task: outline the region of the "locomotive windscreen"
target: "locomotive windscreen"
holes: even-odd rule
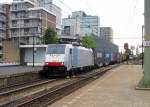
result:
[[[47,50],[47,54],[64,54],[65,52],[65,46],[63,45],[52,45],[48,46]]]

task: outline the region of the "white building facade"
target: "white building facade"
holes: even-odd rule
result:
[[[98,29],[100,25],[100,20],[98,16],[94,16],[88,15],[84,12],[82,11],[78,11],[76,12],[72,12],[72,18],[79,19],[80,19],[81,26],[80,27],[80,32],[81,30],[80,35],[82,36],[94,34],[93,35],[99,36],[99,29]]]
[[[76,36],[80,35],[80,21],[76,19],[72,18],[64,18],[62,22],[62,30],[63,28],[62,32],[62,36]]]
[[[100,34],[99,30],[100,22],[99,18],[98,16],[94,16],[88,15],[84,12],[82,11],[75,11],[77,12],[72,12],[72,16],[70,16],[67,18],[63,19],[62,25],[63,33],[64,31],[64,26],[66,26],[67,19],[69,24],[69,22],[73,24],[75,25],[72,27],[76,27],[73,29],[80,29],[75,31],[77,32],[74,34],[78,34],[78,30],[79,32],[80,30],[79,36],[82,37],[88,35],[88,36],[91,35],[99,36]],[[77,22],[81,23],[80,24],[80,28],[79,26],[77,26]],[[72,29],[71,28],[70,32],[74,31]],[[73,22],[73,19],[75,23],[76,21],[76,24],[74,23]],[[70,21],[71,19],[72,21]]]

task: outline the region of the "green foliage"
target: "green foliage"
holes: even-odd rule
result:
[[[46,44],[54,44],[58,43],[57,31],[56,33],[55,30],[50,27],[48,27],[45,32],[44,36],[43,37],[43,42]]]
[[[87,47],[88,48],[96,48],[96,44],[92,37],[87,35],[82,38],[82,42],[83,46]]]

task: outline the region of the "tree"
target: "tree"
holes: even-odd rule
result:
[[[83,46],[87,47],[88,48],[96,48],[96,44],[92,37],[87,35],[82,38],[82,42]]]
[[[56,33],[55,30],[53,28],[49,27],[48,27],[45,32],[44,36],[43,37],[43,42],[46,44],[53,44],[58,43],[57,31]]]

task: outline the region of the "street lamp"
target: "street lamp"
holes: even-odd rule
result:
[[[32,48],[33,54],[33,68],[35,65],[35,50],[36,52],[35,43],[35,34],[41,34],[41,30],[39,24],[38,27],[37,33],[33,33],[33,39],[32,37],[33,43],[33,50]]]
[[[34,48],[35,42],[34,38],[35,36],[35,32],[33,35],[33,39],[32,37],[33,41],[33,68],[34,66],[34,53],[35,55]]]
[[[144,25],[142,25],[142,55],[143,53],[142,58],[142,68],[143,70],[144,60],[144,53],[143,46],[144,34]]]

